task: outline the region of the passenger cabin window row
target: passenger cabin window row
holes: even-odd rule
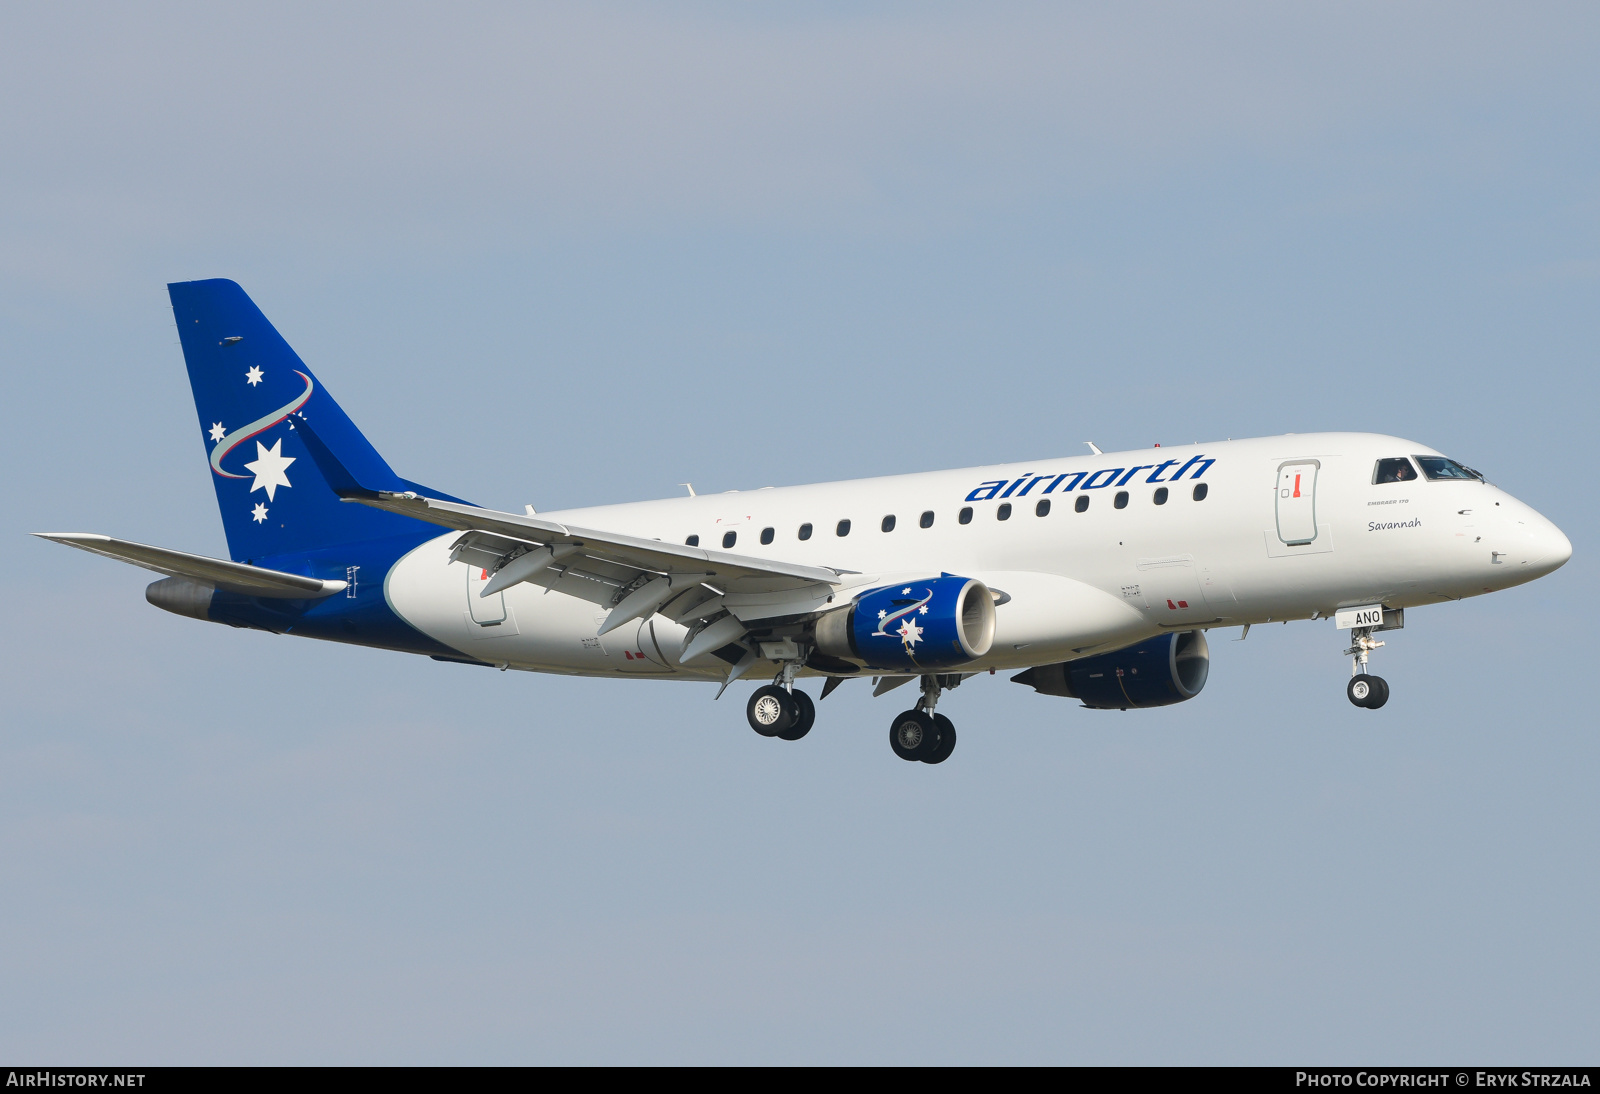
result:
[[[1417,476],[1407,459],[1380,461],[1374,477],[1375,482],[1403,481]],[[1417,457],[1419,464],[1423,459],[1435,460],[1458,470],[1453,473],[1447,470],[1428,476],[1432,478],[1482,478],[1475,473],[1441,457]],[[1168,487],[1162,485],[1153,492],[1151,500],[1156,507],[1166,505],[1170,496]],[[1009,520],[1014,513],[1011,502],[1003,502],[996,507],[995,517],[999,521]],[[1045,498],[1037,501],[1034,508],[1036,517],[1046,517],[1052,510],[1052,499]],[[1404,464],[1408,474],[1393,473],[1401,477],[1381,478],[1386,464]],[[1193,484],[1191,496],[1195,502],[1205,500],[1208,495],[1208,483]],[[897,525],[897,515],[889,514],[881,518],[880,529],[883,533],[893,532]],[[815,526],[807,521],[799,526],[796,537],[802,542],[812,538]],[[1128,491],[1118,491],[1113,498],[1114,509],[1126,509],[1131,496]],[[958,524],[967,525],[973,521],[974,508],[966,505],[958,511]],[[835,535],[841,538],[850,535],[852,521],[847,518],[837,521]],[[1090,496],[1081,493],[1075,500],[1073,508],[1076,513],[1086,512],[1090,505]],[[936,513],[928,509],[919,516],[919,527],[925,529],[933,527]],[[775,541],[776,529],[769,526],[761,530],[759,540],[762,545],[770,545]],[[722,548],[731,550],[737,543],[737,532],[729,529],[722,537]],[[686,546],[699,546],[700,536],[692,533],[685,540]],[[1425,474],[1429,468],[1424,464]]]

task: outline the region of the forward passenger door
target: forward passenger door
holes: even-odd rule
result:
[[[1276,495],[1276,520],[1279,539],[1286,545],[1296,546],[1309,544],[1316,540],[1318,533],[1316,521],[1315,498],[1316,481],[1320,463],[1314,459],[1283,462],[1278,471]]]

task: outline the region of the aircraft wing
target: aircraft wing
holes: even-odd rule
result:
[[[340,580],[325,580],[157,547],[90,533],[32,533],[38,537],[162,573],[250,596],[281,599],[309,599],[325,597],[344,590],[347,582]]]
[[[600,629],[601,635],[631,619],[659,611],[678,622],[706,618],[724,611],[745,620],[804,615],[824,608],[843,579],[838,571],[647,539],[402,493],[377,492],[347,499],[464,532],[452,546],[452,559],[483,567],[491,575],[481,594],[487,596],[524,580],[614,609]]]
[[[630,621],[658,612],[694,629],[697,621],[716,621],[696,631],[681,657],[689,661],[741,637],[753,621],[801,617],[825,609],[843,580],[840,571],[677,544],[498,511],[360,482],[302,418],[295,425],[328,484],[343,499],[463,532],[452,546],[450,559],[481,567],[488,576],[479,596],[489,596],[524,581],[590,601],[611,610],[597,632],[602,635]]]
[[[661,573],[690,572],[768,591],[816,583],[835,586],[842,583],[837,570],[790,563],[636,537],[423,497],[412,493],[379,493],[374,497],[349,499],[447,527],[496,534],[511,540],[577,546],[589,558]]]

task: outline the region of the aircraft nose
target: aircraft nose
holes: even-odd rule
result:
[[[1540,555],[1535,564],[1546,573],[1553,571],[1566,563],[1571,558],[1572,548],[1570,540],[1559,528],[1549,521],[1544,521],[1544,527],[1537,532],[1535,537],[1541,550]]]

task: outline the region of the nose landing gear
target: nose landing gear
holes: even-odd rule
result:
[[[1352,675],[1347,687],[1347,697],[1354,706],[1375,710],[1382,707],[1389,699],[1389,686],[1382,677],[1366,673],[1370,653],[1386,643],[1371,637],[1373,628],[1353,628],[1352,633],[1352,646],[1344,652],[1352,658]]]
[[[937,764],[948,758],[956,745],[956,732],[950,719],[934,711],[943,690],[959,686],[961,675],[946,676],[924,675],[921,679],[923,697],[916,708],[902,712],[891,722],[890,741],[892,751],[903,760]]]

